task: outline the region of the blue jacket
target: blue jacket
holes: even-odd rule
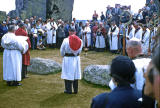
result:
[[[8,32],[8,28],[5,26],[0,25],[0,37],[1,37]]]
[[[119,86],[115,88],[112,92],[108,93],[103,93],[99,95],[98,95],[92,99],[92,101],[91,108],[140,108],[141,103],[137,100],[142,97],[142,93],[141,92],[136,90],[129,86]]]

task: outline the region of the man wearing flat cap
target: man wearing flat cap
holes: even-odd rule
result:
[[[61,78],[64,79],[65,83],[65,89],[64,93],[71,94],[72,94],[72,87],[73,85],[74,93],[75,94],[79,93],[78,92],[78,80],[81,79],[81,73],[80,58],[79,54],[81,53],[83,44],[81,39],[77,36],[74,34],[76,34],[75,29],[70,29],[69,33],[69,37],[64,39],[60,49],[61,56],[63,57],[62,67],[62,71]]]
[[[135,81],[134,76],[136,69],[134,64],[132,60],[129,58],[125,56],[118,56],[112,60],[110,71],[111,71],[111,76],[116,84],[117,86],[114,90],[109,93],[103,93],[99,95],[98,95],[92,99],[92,101],[91,108],[140,108],[140,104],[138,100],[141,96],[142,95],[141,92],[131,87],[130,84],[134,83]]]

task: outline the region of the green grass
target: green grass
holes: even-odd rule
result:
[[[88,108],[90,107],[91,99],[95,96],[101,93],[109,91],[110,90],[106,88],[108,87],[104,87],[97,85],[92,84],[83,80],[79,80],[79,92],[76,96],[75,94],[69,95],[63,93],[64,89],[64,82],[60,77],[61,73],[45,75],[37,75],[29,73],[29,79],[24,79],[21,83],[24,85],[17,87],[11,87],[7,86],[5,81],[3,81],[3,68],[2,70],[3,64],[2,66],[3,58],[3,53],[0,53],[0,104],[0,108]],[[116,56],[108,52],[99,52],[89,51],[87,56],[86,57],[84,52],[82,52],[81,57],[81,63],[82,73],[86,66],[93,64],[107,65],[105,64],[107,64]],[[42,51],[38,50],[30,51],[31,55],[31,58],[38,57],[50,59],[54,60],[60,63],[62,62],[62,58],[60,55],[59,49],[49,49]]]

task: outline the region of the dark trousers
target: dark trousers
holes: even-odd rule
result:
[[[70,81],[72,80],[64,80],[65,82],[65,91],[70,94],[72,93],[72,86],[75,94],[78,93],[78,80]]]
[[[26,78],[27,70],[27,65],[24,65],[23,63],[22,68],[22,79]]]

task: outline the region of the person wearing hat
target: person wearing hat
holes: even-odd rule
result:
[[[72,87],[73,85],[74,93],[77,94],[78,92],[78,80],[82,79],[81,78],[81,71],[80,60],[80,56],[79,56],[82,50],[82,48],[83,44],[81,39],[77,36],[74,34],[76,34],[75,29],[70,29],[69,34],[70,34],[69,37],[64,39],[60,49],[61,56],[63,57],[62,67],[62,71],[61,78],[64,79],[65,85],[65,89],[64,93],[71,94],[72,94]]]
[[[30,64],[30,55],[29,48],[25,54],[23,54],[22,63],[23,64],[22,67],[22,79],[27,78],[27,66],[31,65]],[[26,31],[25,24],[24,23],[20,23],[19,28],[16,30],[15,35],[17,36],[21,36],[28,37],[27,42],[29,46],[30,49],[31,47],[31,45],[30,40]]]
[[[118,39],[119,29],[116,25],[116,23],[113,19],[111,22],[111,26],[108,33],[109,41],[110,47],[110,51],[114,53],[116,53],[118,49]]]
[[[137,100],[142,97],[142,93],[139,91],[131,87],[130,84],[133,84],[135,81],[134,77],[136,70],[135,66],[132,60],[129,58],[125,56],[119,56],[115,58],[112,61],[110,69],[111,73],[110,74],[117,86],[114,90],[109,93],[103,93],[98,95],[92,99],[91,108],[140,108],[140,102]]]

